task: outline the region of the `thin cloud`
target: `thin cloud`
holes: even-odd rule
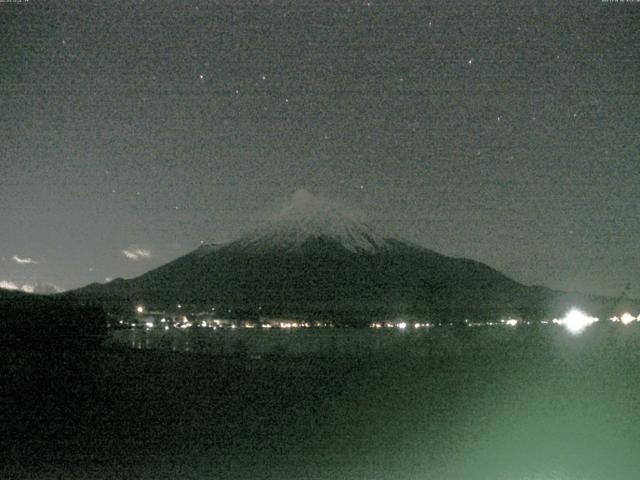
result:
[[[48,294],[53,294],[62,292],[64,290],[59,287],[53,284],[48,283],[44,282],[37,282],[34,284],[23,283],[25,284],[19,284],[15,282],[6,280],[0,280],[0,289],[27,292],[25,293]]]
[[[151,258],[153,253],[148,249],[135,246],[130,247],[122,250],[122,254],[127,258],[134,261],[139,261],[145,259]]]
[[[29,257],[24,257],[24,258],[17,256],[19,255],[14,255],[12,258],[13,261],[19,264],[38,264],[39,262]]]
[[[0,289],[11,290],[19,290],[20,288],[16,283],[9,281],[4,280],[0,281]]]

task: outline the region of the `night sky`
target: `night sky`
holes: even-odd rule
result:
[[[136,276],[207,243],[231,240],[254,225],[271,205],[301,187],[368,212],[384,230],[448,255],[468,257],[487,263],[518,280],[567,290],[619,295],[628,287],[630,294],[640,298],[640,2],[438,2],[434,4],[395,2],[274,2],[122,1],[69,2],[25,0],[0,4],[0,286],[53,285],[66,290],[109,278]]]

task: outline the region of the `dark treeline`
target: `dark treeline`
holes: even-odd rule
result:
[[[101,307],[81,305],[67,299],[34,295],[11,293],[0,296],[0,337],[5,346],[11,346],[44,349],[68,349],[78,347],[86,348],[98,346],[104,339],[107,332],[107,318]]]
[[[106,317],[102,308],[81,305],[63,298],[0,291],[0,406],[0,423],[3,427],[3,434],[0,440],[0,465],[14,462],[34,464],[55,461],[53,453],[63,452],[67,442],[84,442],[91,435],[77,427],[90,416],[103,415],[94,406],[103,393],[100,386],[103,353],[99,348],[107,333]],[[43,445],[59,445],[50,452],[33,456],[34,451],[41,451]]]

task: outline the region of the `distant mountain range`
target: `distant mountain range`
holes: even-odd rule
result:
[[[139,302],[154,308],[175,310],[178,304],[189,310],[215,310],[219,315],[232,317],[289,316],[332,320],[349,324],[361,324],[384,318],[412,317],[434,321],[494,320],[511,317],[535,320],[562,316],[571,306],[579,306],[592,314],[604,317],[627,307],[631,301],[555,291],[544,287],[523,285],[484,264],[469,259],[448,257],[417,245],[382,235],[373,228],[360,213],[346,210],[336,203],[301,190],[266,224],[230,243],[206,245],[165,265],[130,280],[117,279],[107,284],[95,284],[64,294],[86,302],[99,303],[109,309],[130,309]]]

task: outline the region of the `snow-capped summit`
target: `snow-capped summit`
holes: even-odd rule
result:
[[[365,215],[360,212],[348,208],[332,200],[323,197],[315,196],[305,189],[299,189],[266,224],[239,239],[235,244],[244,247],[269,248],[273,247],[288,249],[298,247],[310,240],[318,239],[336,242],[348,250],[354,252],[367,252],[371,253],[389,248],[389,240],[377,232],[367,221]]]

